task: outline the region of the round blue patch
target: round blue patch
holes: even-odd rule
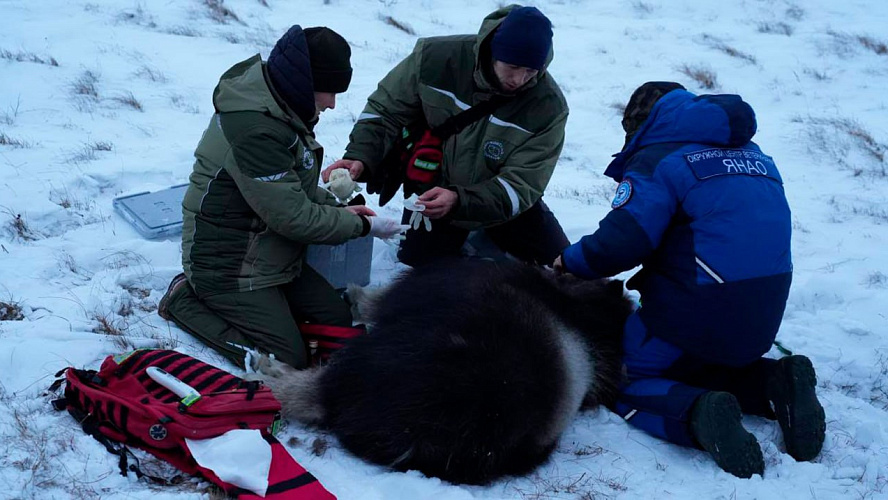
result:
[[[484,144],[484,155],[488,158],[495,160],[499,160],[503,158],[505,152],[503,142],[490,140]]]
[[[309,149],[306,148],[303,153],[303,168],[307,170],[313,168],[315,158],[313,152]]]
[[[631,197],[633,191],[631,182],[627,179],[622,181],[618,186],[616,190],[615,196],[613,200],[611,205],[612,209],[616,209],[622,207],[628,202]]]

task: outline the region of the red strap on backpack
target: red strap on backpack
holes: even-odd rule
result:
[[[272,453],[271,467],[269,472],[267,493],[262,497],[251,491],[222,482],[212,471],[201,468],[201,474],[209,480],[223,488],[228,495],[236,496],[238,500],[258,500],[262,499],[271,500],[336,500],[335,496],[325,489],[317,479],[294,460],[282,444],[272,436],[263,436],[271,447]]]

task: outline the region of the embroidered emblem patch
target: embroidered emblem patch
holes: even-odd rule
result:
[[[631,182],[627,179],[622,181],[618,186],[613,200],[611,205],[612,209],[616,209],[624,206],[628,202],[631,197],[632,193],[632,186]]]
[[[307,170],[313,168],[314,164],[315,157],[310,149],[305,149],[303,152],[303,168]]]
[[[159,441],[163,440],[167,435],[167,431],[163,425],[159,424],[153,424],[149,429],[149,433],[150,437],[154,440]]]
[[[486,142],[483,147],[484,155],[488,158],[494,160],[499,160],[503,158],[504,154],[504,146],[502,142],[498,141],[491,141]]]

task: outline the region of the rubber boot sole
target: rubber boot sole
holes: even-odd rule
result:
[[[741,478],[749,478],[754,474],[762,475],[764,471],[764,461],[761,449],[755,437],[741,425],[741,409],[737,400],[732,394],[725,392],[708,392],[699,398],[694,407],[691,423],[692,432],[699,443],[711,455],[718,466],[727,472]]]
[[[808,461],[813,459],[820,453],[825,437],[825,412],[816,395],[816,374],[810,360],[805,356],[794,355],[779,360],[768,386],[768,398],[773,404],[777,419],[783,433],[787,453],[798,461]]]

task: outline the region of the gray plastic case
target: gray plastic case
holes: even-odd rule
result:
[[[373,244],[374,238],[368,236],[351,240],[343,244],[333,246],[329,245],[309,245],[306,255],[306,263],[327,279],[336,288],[344,288],[351,283],[366,287],[370,282],[370,278]]]
[[[113,199],[113,207],[122,217],[132,224],[143,237],[150,239],[178,235],[182,230],[182,203],[188,184],[181,184],[154,192],[142,192]],[[306,255],[306,263],[322,275],[336,288],[343,288],[352,283],[362,286],[369,285],[373,244],[373,237],[365,237],[352,240],[340,245],[309,245]]]
[[[182,230],[182,203],[188,183],[174,186],[155,192],[143,192],[116,198],[113,201],[114,210],[130,223],[145,238],[151,239],[180,234]]]

